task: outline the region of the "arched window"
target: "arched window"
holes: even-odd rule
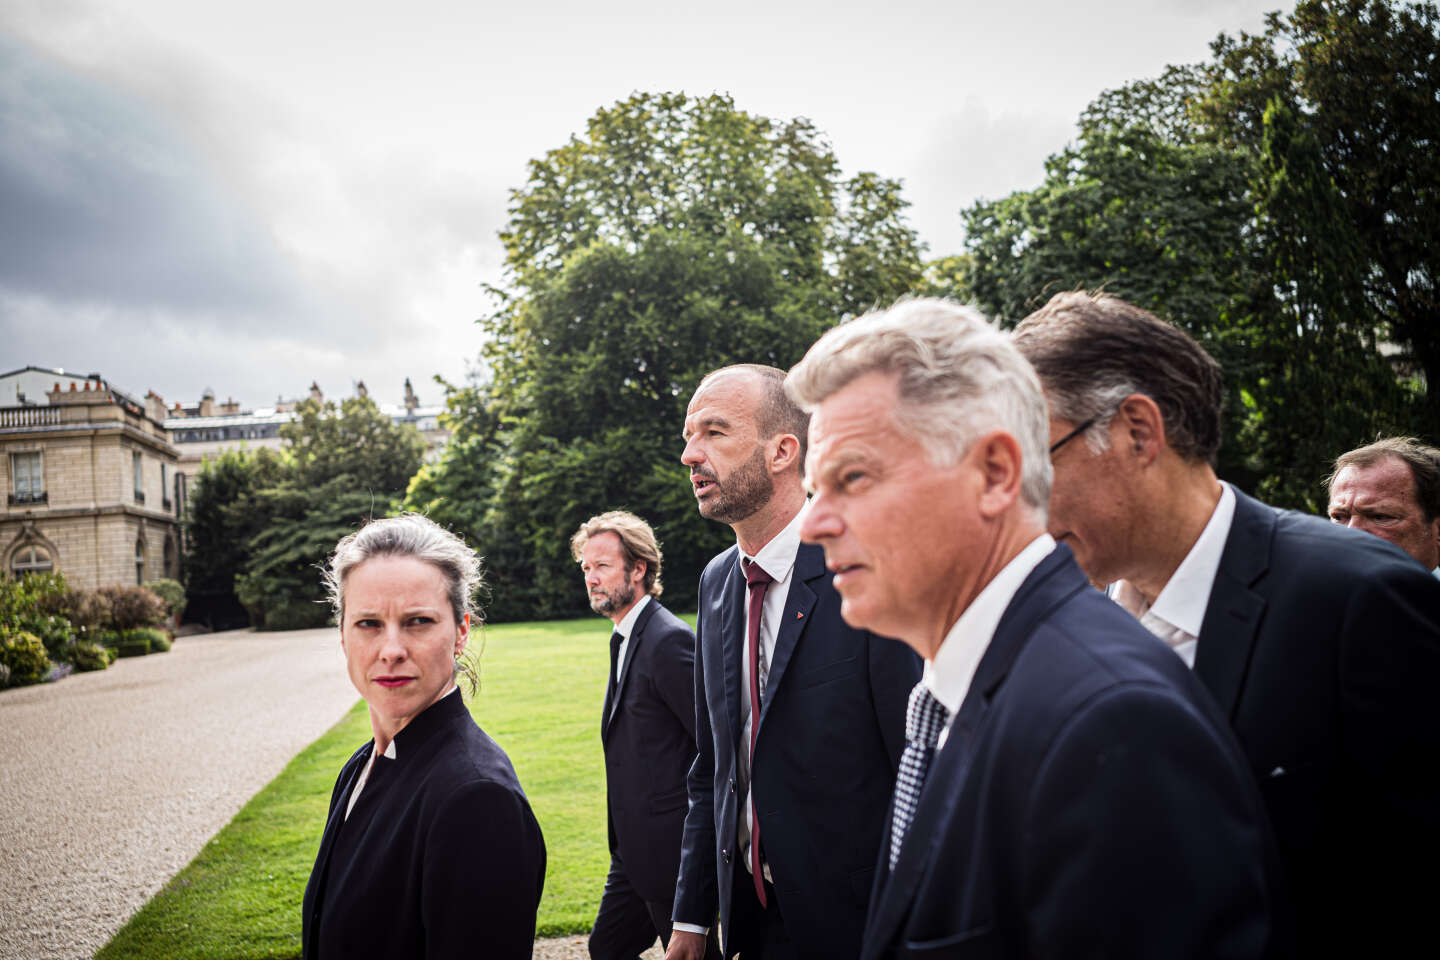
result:
[[[135,549],[135,555],[136,581],[137,585],[142,585],[145,579],[144,574],[145,561],[144,552],[144,541],[137,539]]]
[[[172,579],[176,579],[178,574],[175,564],[175,556],[176,554],[174,540],[170,537],[166,537],[163,547],[163,558],[164,576]]]
[[[42,546],[33,543],[22,546],[12,557],[11,566],[12,574],[17,578],[28,573],[37,573],[48,572],[54,569],[53,560],[48,551]]]

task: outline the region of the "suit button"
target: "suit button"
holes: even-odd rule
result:
[[[736,790],[736,780],[732,777],[729,781],[729,792],[733,794]]]
[[[722,850],[721,855],[723,862],[727,865],[729,865],[731,861],[731,857],[728,850]]]

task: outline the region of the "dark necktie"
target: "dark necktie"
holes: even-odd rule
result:
[[[894,870],[905,835],[913,820],[940,733],[949,721],[949,712],[930,692],[923,682],[915,685],[909,699],[906,723],[906,745],[901,758],[895,793],[891,833],[889,867]]]
[[[761,716],[761,665],[760,624],[765,599],[772,577],[751,560],[745,559],[742,564],[750,593],[747,632],[747,647],[749,662],[750,724],[749,748],[751,821],[752,825],[750,840],[750,862],[756,893],[762,907],[767,906],[760,852],[760,823],[754,804],[754,776],[753,757]]]
[[[602,720],[602,732],[607,728],[615,702],[615,698],[618,687],[618,660],[620,647],[624,639],[623,635],[615,630],[610,639],[610,669]]]

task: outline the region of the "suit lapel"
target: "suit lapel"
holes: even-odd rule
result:
[[[337,802],[331,811],[322,838],[322,842],[316,858],[315,875],[324,878],[327,871],[329,858],[336,838],[344,822],[351,795],[359,776],[369,758],[368,752],[364,762],[355,763],[343,788]],[[369,749],[374,750],[373,740]]]
[[[768,673],[765,693],[762,699],[761,727],[768,712],[801,636],[818,599],[808,582],[823,576],[825,572],[822,547],[810,544],[800,544],[792,574],[792,578],[780,624],[776,624],[776,641]]]
[[[1237,490],[1235,512],[1207,605],[1196,650],[1195,671],[1228,718],[1233,718],[1266,604],[1263,597],[1251,588],[1267,572],[1276,519],[1273,511]]]
[[[743,726],[741,721],[740,694],[742,655],[746,639],[744,614],[745,594],[745,579],[740,569],[738,548],[732,548],[734,552],[719,598],[725,695],[728,721],[730,726],[730,742],[738,747]]]
[[[611,697],[607,698],[605,713],[602,724],[602,740],[607,738],[613,717],[618,710],[623,697],[623,693],[631,673],[631,665],[636,658],[637,650],[643,641],[644,629],[654,614],[657,602],[652,597],[638,615],[625,646],[624,660],[618,667],[619,678]]]
[[[983,740],[991,702],[1040,621],[1058,604],[1088,585],[1072,562],[1069,547],[1060,545],[1031,572],[1009,603],[982,658],[967,695],[951,724],[945,746],[935,757],[894,869],[886,880],[893,802],[888,812],[865,933],[862,959],[883,956],[898,936],[919,885],[934,857],[934,846],[944,834],[944,823],[958,808],[978,742]]]

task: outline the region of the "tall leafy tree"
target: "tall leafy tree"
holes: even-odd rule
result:
[[[1049,160],[1043,185],[966,211],[968,256],[961,290],[1010,322],[1021,317],[1058,289],[1104,288],[1187,328],[1222,362],[1229,388],[1221,474],[1277,502],[1315,509],[1322,495],[1317,483],[1333,455],[1383,432],[1407,429],[1433,433],[1440,419],[1423,410],[1422,381],[1440,374],[1426,365],[1440,331],[1434,320],[1437,160],[1432,146],[1440,132],[1436,72],[1440,51],[1434,7],[1373,0],[1303,0],[1291,15],[1272,14],[1262,35],[1217,38],[1210,63],[1170,68],[1162,76],[1101,94],[1081,116],[1079,141]],[[1408,366],[1425,377],[1409,377],[1381,355],[1382,340],[1401,346]]]
[[[1261,186],[1270,237],[1277,243],[1295,245],[1294,229],[1305,221],[1318,232],[1300,234],[1301,242],[1329,252],[1334,260],[1310,258],[1311,275],[1292,279],[1315,286],[1315,268],[1328,274],[1316,306],[1368,342],[1378,334],[1395,345],[1429,386],[1440,383],[1440,149],[1440,11],[1431,3],[1400,4],[1385,0],[1302,0],[1290,15],[1270,14],[1262,34],[1219,37],[1214,46],[1213,83],[1196,111],[1212,140],[1281,162],[1276,146],[1304,151],[1306,189],[1276,189],[1275,173],[1299,161],[1294,157],[1271,168]],[[1440,389],[1426,392],[1417,428],[1433,432],[1440,426]]]
[[[252,625],[271,630],[323,625],[329,619],[317,571],[339,539],[372,517],[386,515],[421,465],[425,441],[413,426],[394,423],[367,398],[350,398],[338,405],[307,400],[298,407],[296,419],[280,428],[287,447],[278,455],[267,450],[228,452],[205,464],[194,489],[187,519],[187,591],[192,615],[212,608],[226,626],[246,615]]]
[[[576,526],[594,512],[626,506],[651,521],[665,546],[667,599],[682,608],[694,602],[699,569],[728,539],[728,530],[698,517],[679,456],[684,408],[703,374],[729,362],[793,365],[822,331],[842,317],[911,290],[921,275],[921,247],[906,223],[899,184],[868,172],[844,179],[829,145],[807,120],[779,122],[740,111],[729,97],[641,93],[597,112],[583,133],[531,163],[528,182],[513,193],[504,241],[510,278],[499,309],[484,321],[492,380],[480,417],[493,431],[475,430],[473,456],[449,458],[418,477],[406,503],[464,531],[488,557],[495,619],[580,614],[586,605],[566,542]],[[483,505],[458,501],[445,490],[483,497]]]

